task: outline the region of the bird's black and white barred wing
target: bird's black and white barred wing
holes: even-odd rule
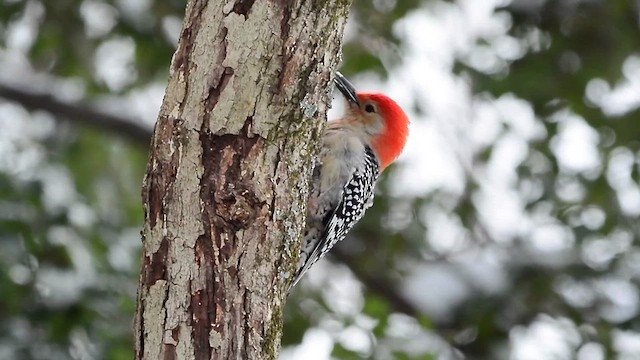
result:
[[[376,157],[371,149],[367,147],[366,149],[365,166],[361,169],[355,169],[350,179],[344,187],[342,193],[340,200],[334,210],[327,215],[323,221],[324,227],[319,239],[310,255],[296,273],[294,280],[291,286],[293,287],[313,264],[322,257],[339,241],[343,240],[352,227],[363,217],[364,213],[373,203],[375,183],[380,173],[380,169]]]

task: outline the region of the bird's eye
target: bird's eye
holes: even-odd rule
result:
[[[364,109],[365,109],[366,112],[370,113],[374,113],[375,111],[375,109],[373,105],[371,104],[366,104]]]

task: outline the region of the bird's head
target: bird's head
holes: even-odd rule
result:
[[[406,114],[396,102],[384,94],[377,92],[359,92],[341,73],[337,72],[335,80],[336,86],[347,100],[347,105],[344,118],[347,122],[352,123],[365,131],[363,135],[370,141],[370,145],[378,157],[382,170],[395,160],[403,150],[408,133],[409,120]]]

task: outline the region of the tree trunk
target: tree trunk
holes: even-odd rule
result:
[[[330,74],[337,63],[343,28],[350,1],[304,1],[286,2],[258,0],[217,1],[193,0],[188,3],[181,37],[172,61],[167,89],[155,129],[142,193],[145,213],[142,259],[135,326],[135,359],[275,359],[279,350],[282,322],[282,310],[297,257],[311,167],[329,102]]]

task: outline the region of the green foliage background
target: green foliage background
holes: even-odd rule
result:
[[[501,67],[480,66],[469,54],[496,48],[488,39],[477,37],[468,54],[457,54],[449,75],[470,85],[472,99],[493,103],[506,95],[522,99],[531,106],[545,136],[527,141],[526,157],[515,169],[515,189],[527,215],[546,213],[571,241],[558,251],[536,251],[530,231],[501,238],[491,231],[476,200],[488,180],[481,177],[494,155],[494,143],[474,150],[464,173],[462,193],[433,189],[419,196],[404,194],[393,186],[403,162],[384,173],[375,204],[350,239],[339,247],[334,257],[293,293],[287,306],[283,357],[296,358],[295,346],[316,330],[331,338],[331,357],[339,359],[530,359],[518,347],[519,334],[545,329],[560,329],[547,340],[549,359],[640,359],[640,333],[637,284],[640,278],[637,209],[623,204],[638,194],[640,165],[639,93],[635,95],[635,105],[614,111],[593,101],[597,95],[638,79],[640,56],[640,4],[633,0],[556,1],[505,1],[493,11],[508,19],[508,36],[526,48],[519,56],[501,59]],[[146,162],[146,143],[128,140],[124,134],[83,126],[54,113],[27,110],[15,102],[0,100],[0,359],[130,359],[132,355],[132,316],[134,312],[142,215],[139,189]],[[0,62],[4,68],[0,83],[52,94],[60,99],[128,117],[151,129],[154,112],[138,119],[131,99],[157,105],[151,89],[163,87],[185,5],[184,1],[8,0],[0,1]],[[443,7],[462,7],[470,1],[375,1],[354,1],[344,56],[343,73],[354,78],[359,74],[379,81],[394,73],[410,46],[396,26],[413,14]],[[500,275],[506,285],[491,293],[470,285],[465,299],[448,305],[447,316],[434,316],[403,288],[403,282],[425,264],[448,265],[455,274],[458,254],[498,253],[511,261],[502,262]],[[596,134],[598,164],[593,171],[574,171],[560,162],[553,146],[563,129],[562,115],[580,117]],[[445,213],[464,235],[459,250],[442,252],[435,244],[439,233],[429,230],[423,214]],[[132,48],[125,75],[100,73],[103,52],[125,51]],[[423,104],[410,100],[412,113],[427,118]],[[418,289],[426,294],[447,292],[445,287]],[[514,131],[505,124],[500,130],[501,137]],[[346,306],[335,299],[345,295]]]

